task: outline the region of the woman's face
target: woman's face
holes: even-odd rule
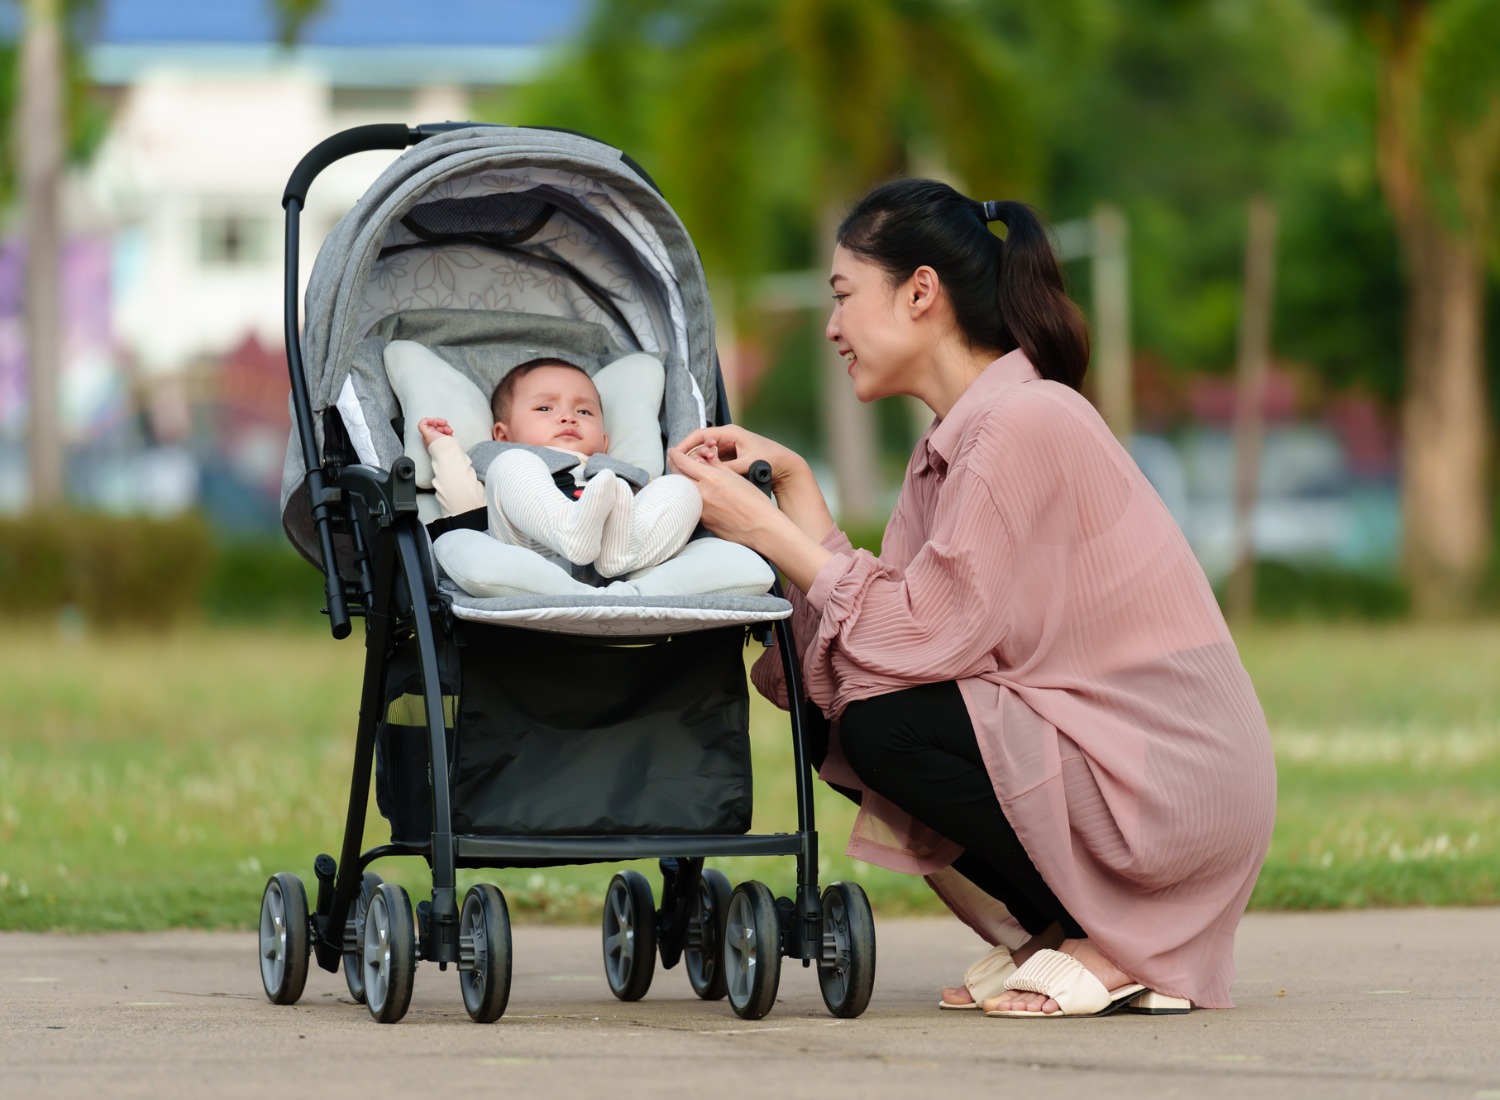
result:
[[[825,333],[843,357],[857,396],[863,403],[894,394],[912,393],[911,367],[919,348],[905,284],[892,288],[884,271],[840,246],[835,249],[830,282],[835,303]]]

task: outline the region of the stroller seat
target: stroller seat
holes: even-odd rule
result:
[[[417,463],[418,513],[429,524],[439,521],[430,465],[416,425],[423,416],[442,415],[449,420],[481,478],[499,446],[488,438],[491,416],[487,395],[509,369],[526,360],[546,356],[576,362],[591,373],[604,396],[613,467],[633,471],[637,481],[663,472],[663,437],[684,436],[692,424],[660,421],[666,392],[690,390],[680,377],[683,364],[673,353],[650,355],[622,351],[605,327],[594,322],[546,315],[434,309],[400,312],[383,319],[355,347],[350,373],[337,407],[359,460],[386,470],[403,454]],[[765,623],[791,615],[791,605],[779,596],[686,592],[654,596],[551,594],[491,597],[467,593],[458,578],[445,575],[440,554],[436,562],[441,590],[451,597],[455,616],[474,621],[525,625],[551,632],[609,635],[654,635],[701,630],[724,625]],[[695,403],[683,401],[677,407],[696,408]]]

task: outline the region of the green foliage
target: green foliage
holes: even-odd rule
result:
[[[238,540],[218,543],[203,589],[202,610],[210,622],[254,623],[319,624],[324,595],[320,572],[284,541]]]
[[[876,175],[942,165],[976,195],[1030,199],[1058,221],[1084,217],[1102,200],[1122,206],[1130,226],[1132,331],[1139,353],[1182,370],[1225,370],[1232,363],[1239,318],[1247,200],[1258,192],[1274,198],[1280,217],[1274,344],[1277,354],[1305,362],[1338,386],[1356,386],[1392,402],[1401,395],[1404,290],[1394,232],[1376,181],[1374,147],[1379,61],[1366,30],[1402,6],[1267,0],[1199,4],[1168,0],[884,0],[880,4],[629,0],[597,4],[575,49],[550,77],[518,98],[519,119],[577,127],[627,149],[652,172],[700,245],[719,300],[734,294],[742,327],[761,333],[777,360],[748,416],[817,441],[815,372],[803,369],[800,336],[754,315],[747,286],[758,272],[824,266],[826,217]],[[1088,264],[1069,270],[1079,300],[1089,305]],[[1450,24],[1484,0],[1444,0]]]
[[[1030,83],[1040,89],[1053,170],[1046,205],[1058,219],[1086,216],[1100,200],[1121,206],[1130,230],[1132,330],[1138,349],[1183,370],[1222,370],[1232,361],[1239,317],[1247,202],[1256,193],[1274,196],[1285,214],[1297,206],[1303,181],[1325,179],[1329,168],[1327,131],[1331,95],[1348,81],[1347,36],[1301,0],[1203,5],[1147,0],[1124,0],[1106,6],[1114,18],[1100,24],[1086,64],[1074,68],[1066,51],[1032,63],[1044,67]],[[1072,274],[1087,305],[1087,265],[1080,263]]]
[[[1491,222],[1500,186],[1500,6],[1489,0],[1450,0],[1433,6],[1425,37],[1422,108],[1430,186],[1441,205],[1451,192],[1461,225],[1470,232],[1488,235],[1493,246],[1500,240]]]
[[[712,278],[739,280],[789,263],[822,265],[826,242],[808,242],[823,232],[827,217],[873,183],[904,168],[915,146],[925,146],[975,188],[1016,193],[1035,180],[1043,147],[1034,137],[1027,100],[1005,44],[972,19],[969,5],[953,0],[739,0],[668,3],[661,0],[624,0],[596,4],[575,52],[549,77],[515,102],[521,120],[579,128],[628,151],[650,170],[698,243]],[[995,126],[995,103],[1005,103],[1003,126]]]
[[[9,616],[46,620],[64,614],[81,616],[85,623],[104,629],[164,629],[198,614],[213,547],[206,525],[197,516],[162,519],[111,516],[58,511],[0,518],[0,611]]]
[[[1299,565],[1267,561],[1257,563],[1255,569],[1255,616],[1265,622],[1393,621],[1405,617],[1409,610],[1409,595],[1399,578],[1327,566]]]

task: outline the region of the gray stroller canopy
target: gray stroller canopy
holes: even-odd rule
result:
[[[688,234],[667,202],[623,159],[620,151],[581,136],[534,129],[485,126],[450,131],[425,139],[397,158],[335,227],[319,251],[306,291],[302,349],[318,445],[323,450],[323,411],[367,396],[351,376],[359,343],[374,332],[389,335],[402,316],[441,310],[456,343],[469,342],[499,319],[514,323],[532,317],[543,327],[570,324],[604,334],[621,352],[645,350],[661,358],[669,370],[663,420],[669,443],[715,418],[717,385],[711,309],[702,267]],[[293,431],[281,490],[283,520],[291,540],[316,561],[301,448]],[[365,462],[386,457],[357,448]]]

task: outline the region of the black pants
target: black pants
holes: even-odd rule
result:
[[[924,685],[849,704],[841,719],[841,748],[853,771],[868,788],[966,850],[953,865],[962,875],[1003,903],[1027,932],[1038,933],[1058,922],[1069,937],[1080,938],[1085,935],[1039,874],[998,804],[958,685],[950,681]],[[811,761],[819,767],[828,754],[828,720],[812,706],[806,737]],[[860,792],[835,788],[858,803]]]

